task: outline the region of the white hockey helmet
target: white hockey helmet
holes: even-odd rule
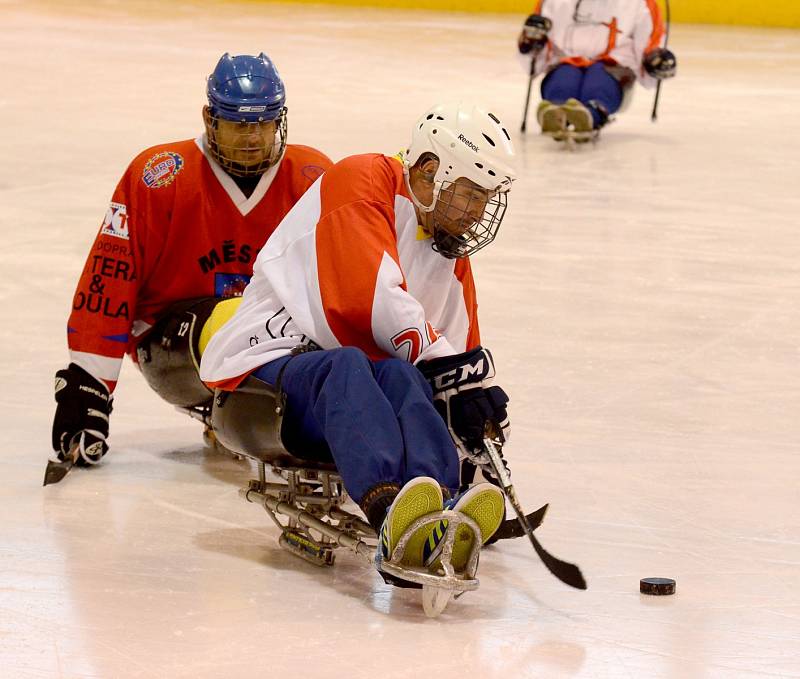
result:
[[[411,190],[412,201],[423,212],[434,212],[433,228],[434,248],[446,257],[462,257],[475,252],[493,240],[504,215],[507,203],[506,196],[516,175],[514,164],[515,157],[510,135],[497,116],[477,105],[461,103],[435,105],[418,120],[413,130],[411,143],[404,156],[406,172],[426,153],[433,153],[440,161],[434,177],[433,202],[429,205],[422,204]],[[440,197],[452,196],[451,185],[462,176],[488,192],[483,216],[457,235],[444,226],[442,219],[437,220],[437,214],[448,208],[440,203]]]

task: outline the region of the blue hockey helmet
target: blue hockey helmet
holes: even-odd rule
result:
[[[242,55],[234,56],[224,53],[207,81],[208,106],[204,107],[203,116],[206,128],[207,149],[211,156],[228,174],[238,177],[252,177],[261,175],[280,161],[286,148],[287,132],[287,110],[285,106],[285,87],[274,65],[263,52],[257,56]]]
[[[248,55],[231,56],[228,52],[221,57],[214,70],[207,78],[207,94],[210,112],[212,116],[236,122],[260,122],[278,119],[284,111],[286,97],[284,84],[276,68],[270,59],[262,52],[257,57]]]

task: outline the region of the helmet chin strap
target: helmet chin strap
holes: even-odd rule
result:
[[[431,213],[435,208],[441,189],[442,181],[435,181],[435,173],[423,173],[423,177],[429,181],[433,181],[434,185],[432,202],[430,206],[426,206],[418,199],[413,190],[410,183],[410,171],[408,162],[404,160],[403,164],[403,168],[405,183],[411,197],[413,203],[422,213]]]

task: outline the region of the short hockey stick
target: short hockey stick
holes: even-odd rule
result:
[[[516,495],[508,470],[503,463],[497,446],[491,438],[484,437],[484,448],[497,478],[518,517],[519,522],[537,554],[550,572],[561,581],[572,587],[585,590],[588,586],[580,570],[576,565],[565,562],[553,556],[544,549],[533,534],[533,530]]]
[[[662,82],[660,79],[657,85],[653,108],[651,116],[651,121],[656,123],[657,117],[657,112]],[[664,0],[666,13],[666,27],[664,48],[667,48],[669,39],[670,25],[670,9],[669,0]]]
[[[531,65],[528,84],[521,129],[522,134],[526,132],[528,112],[532,88],[533,81],[535,77],[535,72],[536,54],[534,53],[531,60]]]

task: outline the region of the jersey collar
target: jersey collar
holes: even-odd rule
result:
[[[236,183],[212,157],[208,151],[206,136],[204,133],[194,141],[205,157],[218,181],[240,213],[245,216],[259,204],[271,185],[283,159],[283,154],[276,164],[263,174],[252,194],[248,197],[243,193]]]

